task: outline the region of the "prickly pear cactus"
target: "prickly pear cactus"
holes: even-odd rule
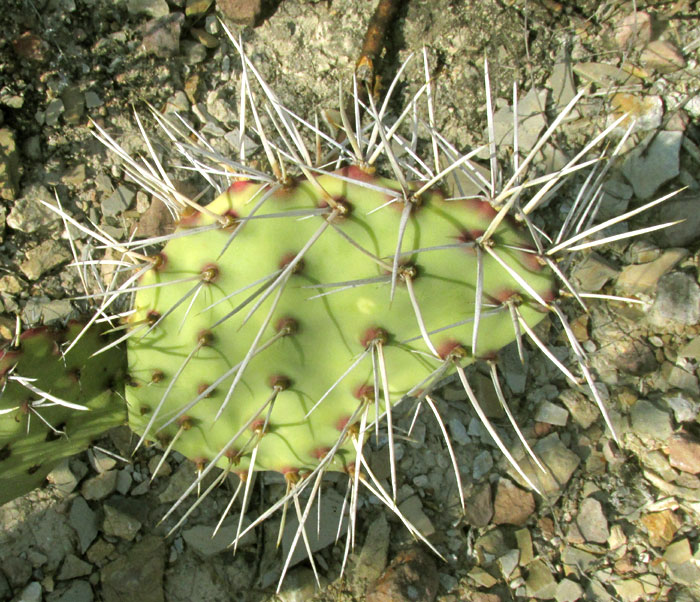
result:
[[[84,334],[82,344],[63,354],[61,347],[69,343],[83,329],[79,323],[71,323],[65,331],[52,331],[45,327],[25,331],[19,339],[19,345],[0,350],[0,505],[42,484],[46,476],[60,460],[85,450],[95,440],[111,428],[125,423],[126,415],[123,399],[112,390],[120,386],[124,372],[124,355],[116,348],[91,358],[106,342],[98,327]]]
[[[452,357],[463,364],[471,362],[478,289],[484,300],[478,325],[477,357],[490,357],[516,337],[507,305],[516,304],[520,316],[532,326],[545,315],[535,296],[551,300],[555,294],[552,274],[534,256],[534,244],[526,231],[511,220],[502,222],[492,234],[490,252],[484,254],[473,242],[487,230],[497,212],[480,200],[446,200],[441,191],[431,187],[405,205],[398,182],[373,176],[355,167],[280,187],[239,180],[202,211],[186,215],[154,265],[139,281],[128,347],[130,384],[127,388],[130,426],[137,432],[167,444],[177,437],[174,449],[205,464],[226,450],[218,465],[240,472],[251,468],[297,474],[310,473],[330,450],[336,449],[328,468],[346,470],[356,456],[350,436],[342,440],[350,425],[360,422],[362,404],[368,405],[367,420],[372,423]],[[398,231],[402,231],[401,252],[396,255]]]

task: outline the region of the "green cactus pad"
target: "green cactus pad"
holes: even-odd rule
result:
[[[206,463],[225,449],[218,465],[246,472],[255,449],[255,469],[297,473],[312,470],[329,450],[337,449],[329,469],[344,470],[355,460],[355,451],[349,437],[337,448],[336,441],[348,432],[347,422],[359,420],[358,406],[368,402],[368,422],[385,411],[384,374],[392,406],[438,369],[447,358],[459,355],[463,364],[474,360],[471,350],[477,286],[477,252],[473,243],[490,225],[496,213],[488,203],[477,200],[447,200],[439,190],[424,191],[407,211],[399,183],[352,168],[279,187],[240,180],[203,210],[183,216],[174,238],[167,243],[153,268],[141,278],[132,316],[128,353],[130,383],[126,390],[131,428],[165,445],[176,438],[173,448],[197,462]],[[552,273],[539,262],[528,232],[508,218],[499,224],[488,244],[500,261],[481,249],[483,291],[476,356],[490,357],[516,337],[508,304],[515,304],[524,320],[532,326],[544,316],[545,304],[556,296]],[[398,262],[395,257],[402,220],[405,224]],[[239,378],[222,413],[215,421],[235,379]],[[400,266],[392,283],[393,264]]]
[[[62,459],[85,450],[91,442],[111,428],[126,422],[123,400],[112,389],[124,377],[123,353],[114,348],[94,357],[89,357],[106,343],[97,328],[89,329],[82,337],[81,342],[65,354],[61,354],[61,345],[70,343],[80,332],[83,325],[71,322],[66,331],[56,332],[44,327],[23,332],[18,346],[0,350],[0,505],[42,484],[46,476]],[[58,403],[40,392],[64,402],[87,408],[83,410]],[[34,390],[22,384],[17,378],[24,379]]]

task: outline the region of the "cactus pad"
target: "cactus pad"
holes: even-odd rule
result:
[[[20,338],[18,346],[0,350],[0,505],[40,485],[60,460],[85,450],[91,442],[111,428],[124,423],[126,419],[123,400],[111,390],[124,377],[123,354],[114,349],[95,357],[90,356],[105,343],[98,329],[89,330],[83,337],[82,344],[62,355],[61,345],[69,342],[82,330],[79,324],[71,323],[65,332],[54,332],[45,327],[25,331]]]
[[[516,337],[509,304],[532,326],[543,317],[542,301],[554,298],[553,274],[538,261],[529,233],[512,220],[503,220],[490,237],[488,253],[473,243],[487,230],[497,212],[487,203],[479,200],[448,200],[434,187],[407,201],[398,182],[368,174],[358,168],[347,168],[283,187],[238,180],[204,210],[184,215],[174,236],[139,283],[128,346],[130,384],[127,388],[130,424],[135,431],[166,444],[176,437],[174,448],[198,462],[208,463],[219,454],[219,466],[246,472],[255,453],[255,469],[294,473],[309,473],[330,450],[336,451],[329,468],[343,471],[356,460],[348,423],[359,423],[364,403],[369,424],[408,394],[452,357],[463,364],[474,360],[472,349],[477,290],[483,288],[476,356],[490,357]]]

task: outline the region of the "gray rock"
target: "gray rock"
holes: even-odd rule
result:
[[[27,559],[19,557],[6,557],[0,561],[0,568],[7,577],[10,584],[15,590],[26,585],[32,576],[32,565]]]
[[[548,94],[548,90],[538,90],[533,87],[518,103],[518,141],[520,150],[526,152],[532,149],[538,140],[540,134],[546,126],[546,120],[544,114]],[[495,112],[494,117],[494,123],[495,137],[497,146],[513,146],[513,107],[505,107]]]
[[[92,109],[97,108],[103,105],[103,101],[97,93],[91,90],[85,91],[85,105],[87,109]]]
[[[73,554],[68,554],[65,559],[57,576],[57,580],[68,580],[89,575],[92,571],[92,565],[82,560]]]
[[[462,421],[457,418],[452,417],[449,421],[449,428],[451,436],[452,441],[460,445],[464,445],[468,444],[471,440]]]
[[[694,278],[687,274],[679,272],[674,272],[663,276],[660,280],[657,295],[649,317],[651,323],[661,327],[672,325],[692,326],[700,322],[700,288]]]
[[[582,535],[587,541],[595,543],[605,543],[609,536],[609,532],[607,520],[603,511],[602,506],[595,498],[588,497],[582,501],[580,506],[578,515],[576,519],[576,523]]]
[[[97,523],[97,517],[83,497],[78,496],[72,503],[69,518],[69,523],[77,533],[79,542],[79,549],[81,553],[85,553],[98,534]]]
[[[26,253],[27,259],[20,264],[20,269],[29,280],[36,280],[42,275],[65,262],[70,260],[71,256],[70,252],[66,249],[57,241],[49,239],[44,241]]]
[[[589,427],[600,417],[600,413],[596,405],[581,393],[572,389],[568,389],[559,394],[559,399],[568,409],[576,423],[586,430]]]
[[[163,587],[163,577],[166,549],[162,539],[148,534],[138,543],[129,549],[127,553],[102,568],[101,574],[102,594],[104,602],[122,602],[130,600],[137,600],[141,602],[164,602]]]
[[[47,476],[47,480],[54,485],[55,489],[63,496],[67,496],[75,490],[78,485],[80,479],[72,472],[69,460],[65,459],[60,462]]]
[[[664,223],[681,220],[682,222],[671,227],[662,229],[655,234],[656,238],[661,245],[665,247],[676,246],[687,247],[700,239],[700,193],[694,189],[679,194],[660,205],[657,212],[653,223]]]
[[[662,398],[668,406],[673,410],[676,421],[680,423],[695,421],[700,410],[700,404],[688,394],[682,391],[675,391],[666,395]]]
[[[598,291],[610,280],[614,278],[618,275],[619,271],[603,257],[592,251],[580,263],[576,265],[572,272],[572,276],[578,283],[581,290],[591,292]]]
[[[472,470],[472,476],[475,481],[477,481],[490,472],[493,466],[493,458],[491,454],[488,450],[482,450],[474,459]]]
[[[583,597],[583,589],[579,584],[567,578],[566,578],[558,583],[555,595],[555,600],[558,602],[575,602]]]
[[[119,508],[118,508],[106,502],[103,507],[104,511],[104,519],[102,529],[105,534],[115,536],[130,541],[134,539],[141,528],[142,524],[137,518]]]
[[[88,450],[88,458],[91,465],[97,473],[103,473],[114,468],[116,465],[117,461],[114,457],[103,452],[98,449],[91,449]]]
[[[507,580],[519,564],[520,552],[518,549],[512,549],[498,558],[498,562],[501,572],[506,580]]]
[[[598,559],[595,555],[580,549],[573,546],[566,546],[562,552],[561,556],[561,560],[563,564],[577,569],[580,575],[587,575],[590,568]]]
[[[110,196],[101,201],[101,207],[102,211],[105,216],[115,216],[129,208],[136,194],[129,188],[123,185],[119,185]]]
[[[13,599],[13,602],[42,602],[42,587],[40,583],[35,581],[28,584],[17,597]]]
[[[69,588],[57,597],[51,597],[47,598],[47,602],[92,602],[94,599],[93,591],[89,582],[85,580],[75,580],[70,584]]]
[[[641,199],[649,199],[661,185],[675,177],[679,174],[679,154],[683,133],[675,131],[661,131],[652,134],[648,137],[628,155],[622,167],[622,172],[634,189],[636,196]]]
[[[117,475],[117,471],[108,471],[87,480],[83,484],[81,488],[81,493],[86,500],[100,500],[105,498],[114,492],[116,488]]]
[[[14,204],[12,209],[7,217],[6,222],[8,227],[27,233],[32,233],[61,219],[60,217],[43,206],[37,201],[42,200],[48,203],[55,205],[55,200],[54,195],[47,190],[44,186],[33,184],[26,188],[22,197]]]
[[[520,450],[517,459],[526,475],[540,487],[542,491],[554,500],[560,495],[580,462],[580,458],[572,451],[565,446],[556,433],[552,433],[538,441],[533,450],[543,464],[548,468],[549,472],[545,475],[532,461],[523,449]],[[529,487],[514,469],[509,466],[508,473],[513,479],[524,487]]]
[[[630,410],[631,418],[631,424],[634,432],[643,439],[654,439],[660,441],[664,441],[668,439],[673,431],[670,417],[668,413],[660,409],[650,402],[643,399],[639,399]]]
[[[568,420],[568,416],[569,414],[567,410],[548,401],[544,401],[539,406],[535,415],[535,420],[541,422],[558,426],[565,426]]]
[[[544,562],[538,559],[531,562],[528,566],[528,576],[526,580],[526,590],[528,595],[537,599],[551,599],[555,597],[557,584],[550,570]]]
[[[343,497],[333,489],[324,492],[321,500],[320,517],[320,523],[316,522],[319,515],[318,497],[310,510],[306,527],[306,531],[311,551],[315,552],[332,543],[335,539],[341,517],[341,510],[343,506]],[[282,539],[282,546],[284,558],[290,552],[299,524],[296,516],[290,517],[288,516]],[[290,567],[295,565],[307,558],[307,552],[301,535],[296,541],[291,558]],[[347,517],[342,516],[341,534],[345,531],[347,524]]]
[[[352,575],[355,589],[362,592],[381,575],[387,565],[387,556],[390,538],[390,527],[383,512],[370,524],[367,530],[367,536],[361,550],[356,559]]]
[[[231,545],[237,534],[240,515],[234,515],[225,519],[219,531],[213,536],[215,525],[198,525],[187,529],[183,531],[182,536],[186,543],[201,556],[208,557],[218,554],[226,550]],[[254,532],[249,532],[238,542],[238,548],[249,546],[254,544],[256,540]],[[241,532],[251,524],[251,520],[244,516],[241,528]]]
[[[58,122],[61,115],[65,109],[63,101],[59,98],[55,98],[49,102],[46,108],[44,119],[47,126],[55,126]]]

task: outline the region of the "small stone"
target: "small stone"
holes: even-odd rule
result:
[[[147,534],[141,541],[130,548],[128,553],[102,568],[100,575],[104,602],[122,602],[126,600],[138,600],[138,602],[164,602],[163,587],[163,577],[165,561],[165,546],[162,539]]]
[[[103,105],[103,101],[97,93],[91,90],[86,91],[84,96],[85,98],[85,105],[87,109],[94,109],[99,107]]]
[[[536,421],[554,425],[557,426],[565,426],[568,420],[568,411],[548,401],[544,401],[538,408],[535,417]]]
[[[558,399],[564,404],[571,414],[575,422],[585,429],[589,428],[599,417],[599,411],[594,403],[581,393],[572,389],[567,389],[560,394]]]
[[[105,216],[116,216],[129,208],[136,194],[129,188],[123,185],[119,185],[110,196],[101,201],[101,207],[102,211]]]
[[[71,506],[69,517],[69,524],[74,529],[78,536],[79,546],[79,551],[84,554],[96,537],[98,532],[97,527],[97,519],[96,515],[89,506],[83,497],[78,496],[74,500]]]
[[[623,295],[652,294],[657,290],[659,279],[668,272],[678,263],[686,257],[688,253],[687,249],[677,248],[666,250],[657,260],[639,265],[626,266],[621,272],[616,284],[616,291]]]
[[[55,126],[58,122],[60,117],[65,109],[63,102],[59,97],[50,101],[46,107],[45,116],[45,124],[48,126]]]
[[[158,18],[147,22],[143,27],[143,36],[142,41],[146,52],[161,58],[168,58],[179,54],[181,30],[185,17],[182,13],[176,12],[163,17]]]
[[[613,581],[612,584],[618,596],[622,602],[636,602],[645,598],[646,598],[646,593],[640,581],[635,579],[622,579]]]
[[[679,171],[679,152],[684,133],[675,131],[660,131],[651,134],[628,154],[622,167],[622,172],[634,189],[636,196],[640,199],[647,199],[653,196],[660,186],[678,175]]]
[[[520,529],[515,532],[515,536],[519,551],[520,552],[519,561],[520,566],[527,566],[532,560],[534,556],[533,550],[532,537],[528,529]]]
[[[476,566],[469,571],[468,575],[477,585],[481,587],[488,588],[493,587],[498,581],[496,578],[484,569],[482,567]]]
[[[102,566],[115,549],[115,545],[100,538],[89,548],[86,555],[88,560],[92,563],[98,566]]]
[[[70,125],[77,125],[80,123],[84,113],[85,107],[85,102],[84,95],[78,87],[73,86],[69,86],[65,88],[61,94],[61,99],[64,106],[63,118],[65,122]]]
[[[153,18],[158,18],[167,16],[169,13],[169,8],[166,0],[128,0],[127,5],[127,9],[130,14],[137,15],[146,15]]]
[[[467,445],[471,440],[462,421],[456,418],[451,418],[448,423],[452,441],[460,445]]]
[[[636,434],[642,438],[663,441],[667,440],[671,435],[673,431],[669,414],[658,408],[650,402],[640,398],[631,409],[631,425]]]
[[[576,265],[572,272],[572,277],[578,282],[579,286],[582,291],[591,292],[599,291],[608,281],[614,278],[618,275],[619,271],[603,257],[592,251],[580,263]]]
[[[153,478],[162,477],[167,477],[172,473],[172,469],[170,465],[167,460],[161,463],[161,459],[163,458],[163,454],[158,454],[149,459],[148,466],[149,472]],[[156,474],[155,470],[158,470],[157,474]]]
[[[651,39],[651,34],[652,26],[650,14],[644,11],[637,10],[632,13],[624,17],[617,25],[615,29],[615,41],[621,49],[626,49],[626,47],[638,47],[646,45]]]
[[[663,399],[668,407],[672,409],[677,422],[692,422],[697,419],[700,408],[700,403],[695,401],[694,397],[683,391],[675,391],[665,395]],[[677,354],[681,357],[690,357],[680,352]],[[697,341],[700,341],[698,337]]]
[[[664,511],[648,513],[641,518],[641,522],[647,530],[649,535],[649,543],[655,547],[664,548],[670,544],[681,525],[680,519],[670,510],[662,510]]]
[[[340,525],[340,533],[344,532],[347,527],[347,516],[341,515],[344,507],[344,498],[332,488],[322,495],[319,511],[318,497],[314,502],[309,513],[310,518],[306,530],[310,549],[313,553],[325,547],[334,542]],[[307,558],[307,549],[301,538],[294,542],[295,535],[299,524],[296,516],[292,517],[288,516],[282,539],[282,547],[285,558],[290,554],[291,545],[296,543],[288,566],[293,566]],[[420,530],[419,524],[413,523]],[[317,525],[317,516],[319,521]]]
[[[554,597],[557,602],[575,602],[583,596],[583,590],[579,584],[567,578],[566,578],[558,583]]]
[[[6,224],[11,228],[27,233],[32,233],[61,219],[59,216],[52,211],[46,209],[39,201],[44,201],[55,205],[54,195],[47,190],[44,186],[32,184],[25,189],[22,197],[13,204],[13,207],[6,219]]]
[[[491,488],[489,483],[484,483],[476,489],[475,493],[470,496],[466,502],[465,514],[464,518],[467,523],[475,527],[480,528],[484,527],[489,524],[493,515],[493,507],[491,493]]]
[[[112,494],[116,490],[117,472],[113,470],[98,475],[85,481],[81,488],[81,495],[87,500],[101,500]]]
[[[19,155],[17,151],[15,139],[13,131],[7,128],[0,128],[0,198],[11,201],[14,201],[19,191],[20,169]]]
[[[213,2],[213,0],[187,0],[186,5],[185,11],[185,15],[189,17],[196,16],[200,16],[206,14]]]
[[[608,523],[600,503],[595,498],[587,497],[580,505],[579,512],[576,521],[578,528],[585,539],[590,542],[597,543],[606,543],[609,536]]]
[[[38,62],[43,62],[47,60],[48,56],[48,44],[39,36],[29,31],[23,33],[18,37],[14,39],[12,43],[14,52],[21,58]]]
[[[487,450],[483,450],[474,458],[472,472],[472,476],[475,481],[477,481],[490,472],[493,466],[493,455]]]
[[[548,91],[532,88],[525,96],[518,101],[517,109],[518,113],[518,140],[519,148],[525,152],[531,150],[537,142],[541,133],[546,126],[546,120],[543,111],[547,101]],[[513,146],[513,107],[503,107],[494,113],[494,129],[497,146]]]
[[[47,476],[47,481],[52,484],[57,491],[63,496],[67,496],[70,494],[77,488],[80,478],[71,471],[70,464],[68,459],[63,459]]]
[[[92,571],[92,566],[88,563],[84,561],[72,554],[68,554],[65,559],[57,576],[57,580],[68,580],[89,575]]]
[[[29,582],[32,576],[32,565],[28,560],[20,557],[7,557],[0,560],[0,571],[4,572],[11,586],[15,589],[22,587]]]
[[[653,223],[665,223],[679,221],[681,222],[669,227],[660,230],[654,235],[662,247],[688,247],[700,240],[700,195],[697,190],[688,190],[672,197],[659,206]]]
[[[439,577],[435,561],[431,555],[418,547],[412,547],[398,553],[382,576],[377,581],[366,597],[366,602],[410,602],[415,601],[432,602],[437,595],[439,583]]]
[[[255,25],[260,15],[262,8],[262,0],[216,0],[217,8],[228,18],[232,20],[235,24],[253,26]]]
[[[678,352],[679,357],[689,358],[700,362],[700,336],[695,336],[692,340],[681,348]]]
[[[582,62],[573,65],[574,72],[585,80],[590,81],[607,87],[616,84],[621,84],[631,86],[641,86],[642,80],[638,77],[629,73],[623,69],[606,63]]]
[[[367,530],[368,534],[357,558],[352,573],[352,577],[356,590],[365,591],[367,587],[378,579],[386,567],[391,530],[384,513],[380,513],[378,517],[372,521]]]
[[[553,499],[559,496],[581,461],[577,455],[563,444],[556,432],[539,440],[532,450],[549,471],[544,475],[523,449],[517,459],[523,471],[533,482],[537,482],[541,490]],[[523,487],[527,485],[513,468],[509,466],[508,474]]]
[[[187,529],[183,531],[182,536],[188,546],[194,550],[200,555],[206,558],[213,556],[225,551],[235,538],[238,530],[239,519],[239,515],[227,517],[224,521],[215,536],[213,536],[215,526],[203,525],[198,525]],[[248,532],[238,543],[238,548],[249,546],[255,543],[256,540],[254,532]],[[244,517],[242,524],[241,531],[249,526],[251,522],[247,517]]]
[[[649,313],[649,319],[652,324],[664,327],[670,324],[688,326],[700,323],[700,287],[694,279],[689,274],[678,272],[673,272],[664,276],[660,279],[656,299]]]
[[[672,436],[668,441],[668,447],[669,461],[672,466],[690,474],[696,474],[700,473],[700,441],[688,433],[680,433]]]
[[[132,541],[136,536],[142,525],[140,521],[134,517],[118,508],[108,503],[103,505],[104,513],[104,518],[102,526],[102,531],[107,535],[119,537],[128,541]]]
[[[561,557],[562,563],[575,569],[582,575],[587,575],[592,565],[597,561],[597,556],[573,546],[566,546],[562,552]]]
[[[642,51],[640,58],[642,64],[646,67],[654,69],[660,73],[671,73],[679,70],[685,67],[686,62],[678,50],[672,43],[661,40],[653,40]]]
[[[207,57],[207,48],[202,43],[186,40],[181,42],[181,52],[184,57],[184,60],[187,65],[194,65],[205,61]]]
[[[664,104],[661,97],[649,95],[645,96],[629,93],[616,93],[610,100],[611,110],[607,118],[607,125],[610,125],[624,115],[625,117],[617,126],[621,133],[628,130],[630,125],[634,124],[632,131],[653,131],[658,129],[661,124],[664,113]]]
[[[219,39],[205,30],[197,28],[192,28],[190,31],[191,35],[201,44],[205,47],[209,49],[213,49],[217,48],[220,44]]]
[[[98,449],[88,449],[88,458],[91,465],[97,473],[103,473],[115,467],[117,462],[114,457],[103,452]]]
[[[551,599],[555,597],[557,588],[557,584],[550,570],[544,562],[538,559],[532,562],[528,566],[528,576],[525,583],[527,594],[528,595],[537,599]]]
[[[20,268],[27,278],[31,280],[37,280],[40,276],[67,261],[71,260],[71,254],[57,241],[49,239],[41,243],[26,253],[27,259],[20,264]]]
[[[85,580],[74,580],[70,585],[68,589],[63,592],[58,598],[50,597],[51,602],[92,602],[94,599],[92,588],[89,582]]]
[[[399,504],[399,510],[416,528],[422,534],[427,538],[435,532],[435,528],[430,520],[423,510],[422,503],[418,495],[413,495],[408,498]]]
[[[18,597],[14,598],[13,602],[42,602],[42,587],[40,583],[35,581],[28,584],[21,592]]]
[[[521,489],[509,480],[501,478],[498,482],[494,502],[494,513],[492,521],[495,524],[506,524],[521,525],[525,523],[535,510],[535,504],[533,495],[528,491]]]
[[[501,572],[506,580],[508,580],[513,572],[519,565],[519,561],[520,553],[518,549],[513,549],[498,558],[498,562]]]

